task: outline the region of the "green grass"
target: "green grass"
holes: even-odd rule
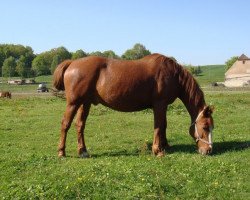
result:
[[[88,159],[81,159],[77,157],[76,133],[73,124],[68,134],[67,143],[67,157],[62,159],[57,158],[57,146],[59,138],[60,123],[65,106],[65,101],[57,98],[40,98],[36,97],[7,99],[0,99],[0,199],[148,199],[250,199],[249,171],[250,165],[250,132],[249,128],[250,92],[243,93],[220,92],[206,94],[207,103],[212,103],[217,107],[214,116],[215,123],[214,138],[214,152],[212,156],[202,156],[196,153],[195,143],[188,134],[190,119],[183,105],[178,101],[169,107],[168,114],[168,138],[172,148],[164,158],[152,157],[150,148],[153,136],[153,118],[151,110],[132,113],[122,113],[113,111],[102,106],[92,107],[86,128],[86,143],[92,157]]]
[[[217,82],[224,82],[225,76],[225,66],[223,65],[208,65],[206,66],[201,66],[202,74],[194,78],[196,78],[197,79],[201,86],[207,86],[212,84],[210,83]]]
[[[7,84],[7,79],[3,79],[3,81],[0,77],[1,82],[3,82],[4,83],[0,83],[0,91],[5,91],[5,90],[16,93],[36,93],[37,87],[38,89],[38,84],[42,83],[40,82],[44,82],[46,83],[48,88],[51,88],[52,84],[52,75],[48,76],[40,76],[35,78],[36,83],[34,84],[17,85],[13,85]],[[16,77],[18,78],[12,78],[12,80],[19,79],[21,78]]]

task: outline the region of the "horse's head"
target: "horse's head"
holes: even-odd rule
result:
[[[205,107],[198,115],[195,121],[191,124],[190,129],[190,134],[196,141],[199,153],[203,155],[206,155],[211,153],[212,151],[212,144],[213,146],[212,139],[212,131],[214,127],[214,125],[212,115],[214,108],[209,106],[205,106]]]

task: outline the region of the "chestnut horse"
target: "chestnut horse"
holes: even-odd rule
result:
[[[7,91],[4,91],[0,92],[0,97],[3,97],[4,99],[4,97],[12,99],[11,98],[11,93]]]
[[[196,81],[188,71],[172,59],[159,54],[152,54],[141,59],[128,61],[104,58],[103,57],[91,56],[75,60],[67,60],[61,63],[56,69],[54,73],[54,87],[58,90],[65,90],[65,94],[67,102],[66,109],[61,125],[61,134],[58,152],[59,157],[66,155],[65,150],[66,136],[75,115],[77,114],[76,124],[78,137],[78,153],[80,157],[88,157],[87,150],[84,139],[84,130],[91,104],[95,105],[99,103],[103,105],[118,111],[128,112],[139,111],[148,108],[152,108],[154,116],[154,138],[152,147],[152,151],[155,155],[160,156],[164,155],[165,149],[169,147],[166,137],[166,131],[167,125],[166,116],[167,106],[172,103],[178,98],[183,102],[189,113],[191,118],[190,135],[195,139],[198,149],[201,154],[209,154],[212,150],[212,138],[213,120],[211,115],[213,111],[211,107],[206,105],[203,93]]]

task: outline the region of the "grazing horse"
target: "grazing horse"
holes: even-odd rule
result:
[[[0,97],[4,98],[4,97],[12,99],[11,98],[11,93],[7,91],[3,91],[1,92],[0,93]]]
[[[112,109],[119,111],[128,112],[139,111],[148,108],[152,108],[154,117],[154,138],[152,148],[153,154],[160,156],[164,155],[165,149],[169,147],[166,137],[166,130],[167,126],[166,113],[168,105],[174,102],[178,97],[184,104],[191,117],[191,123],[189,132],[196,142],[198,147],[198,151],[202,154],[209,154],[212,150],[212,137],[213,121],[212,116],[213,108],[206,105],[203,93],[196,81],[188,71],[172,59],[159,54],[153,54],[138,60],[119,60],[93,56],[86,57],[76,60],[67,60],[61,63],[56,69],[54,73],[54,87],[58,90],[65,90],[65,94],[67,102],[66,108],[61,125],[61,134],[58,152],[59,157],[66,155],[65,150],[66,136],[75,115],[77,114],[76,124],[78,137],[78,153],[80,157],[88,157],[87,150],[84,139],[84,130],[91,104],[95,105],[99,103]]]

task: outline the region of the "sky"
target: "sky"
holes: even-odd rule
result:
[[[159,53],[169,56],[175,57],[179,63],[183,64],[202,65],[224,64],[224,62],[233,56],[239,56],[243,53],[250,57],[250,0],[44,0],[40,1],[28,0],[0,0],[0,44],[19,44],[32,47],[35,53],[40,53],[58,47],[63,46],[72,52],[81,49],[87,52],[112,50],[117,54],[121,56],[126,50],[132,48],[136,43],[140,43],[153,53]]]

